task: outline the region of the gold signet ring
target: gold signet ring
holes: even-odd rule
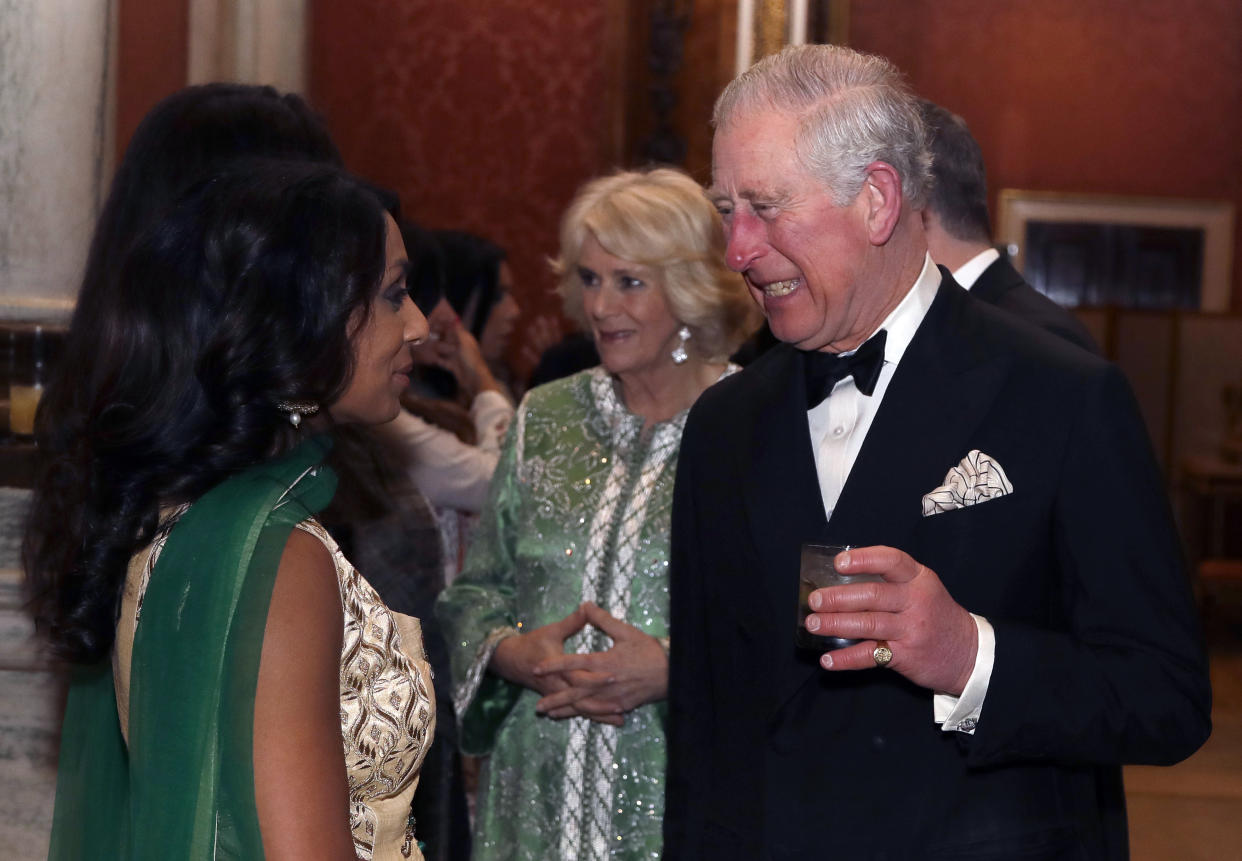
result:
[[[877,667],[885,667],[890,663],[893,657],[893,653],[886,640],[879,640],[872,654],[873,659]]]

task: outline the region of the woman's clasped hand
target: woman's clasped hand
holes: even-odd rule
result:
[[[539,662],[532,670],[537,677],[562,679],[563,686],[543,697],[536,705],[536,711],[556,719],[579,716],[608,723],[624,722],[624,714],[640,706],[665,699],[669,680],[667,655],[659,640],[587,601],[581,608],[587,622],[607,634],[614,643],[605,651],[557,655]]]

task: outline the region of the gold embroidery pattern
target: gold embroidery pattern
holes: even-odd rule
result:
[[[351,565],[323,527],[312,520],[298,525],[321,540],[332,553],[338,574],[344,610],[344,632],[341,665],[341,721],[351,803],[350,822],[358,858],[370,860],[380,845],[400,850],[408,835],[409,805],[425,753],[433,737],[435,717],[430,679],[417,620],[396,616],[383,603],[375,591]],[[401,628],[407,626],[405,647]],[[421,857],[415,846],[412,857]]]

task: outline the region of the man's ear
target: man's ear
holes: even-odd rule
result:
[[[877,246],[885,244],[890,238],[897,225],[902,209],[902,190],[900,177],[892,166],[884,162],[876,161],[867,166],[862,192],[866,202],[866,222],[870,243]]]

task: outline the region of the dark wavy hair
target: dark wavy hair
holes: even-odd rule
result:
[[[303,99],[295,94],[282,94],[270,86],[212,83],[185,88],[163,99],[144,117],[130,140],[96,224],[74,315],[100,326],[111,301],[111,292],[122,258],[139,232],[159,218],[189,186],[198,183],[236,158],[255,157],[308,160],[342,166],[341,156],[322,124]],[[89,343],[81,344],[88,352],[75,358],[89,361]]]
[[[137,238],[119,262],[105,314],[111,325],[100,328],[76,314],[68,336],[67,353],[80,356],[84,342],[96,350],[87,363],[65,362],[47,390],[36,421],[36,436],[45,462],[37,481],[23,550],[29,611],[59,656],[81,663],[105,657],[113,642],[119,597],[130,557],[155,536],[162,508],[192,501],[229,476],[294,446],[297,435],[277,405],[281,401],[309,401],[326,406],[337,400],[352,374],[352,335],[364,321],[385,268],[385,210],[378,192],[337,168],[308,162],[251,161],[237,164],[196,187]]]

